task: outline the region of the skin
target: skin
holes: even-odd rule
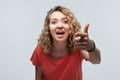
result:
[[[76,47],[82,49],[82,54],[84,58],[94,64],[99,64],[101,60],[100,51],[96,46],[94,50],[95,51],[89,52],[86,50],[91,50],[94,46],[95,45],[94,41],[89,38],[88,32],[89,24],[88,23],[84,26],[84,30],[80,32],[75,33],[75,41]]]
[[[40,67],[36,66],[35,67],[35,80],[42,80],[43,73],[42,72]]]
[[[67,51],[66,45],[68,36],[69,36],[70,31],[70,27],[67,20],[66,16],[64,15],[60,12],[57,11],[55,12],[51,15],[50,26],[50,31],[53,38],[53,45],[52,49],[51,54],[53,58],[59,58],[65,55]],[[65,33],[62,35],[57,35],[56,32],[58,32],[61,31]]]
[[[65,16],[65,15],[60,12],[56,11],[57,12],[53,12],[51,16],[50,23],[50,32],[53,38],[53,43],[51,51],[51,57],[55,58],[56,59],[63,57],[67,52],[66,43],[67,43],[67,39],[69,35],[70,31],[70,27],[67,22],[67,20]],[[81,49],[82,49],[82,54],[84,58],[88,61],[89,61],[94,64],[99,64],[101,60],[100,55],[100,51],[96,46],[95,48],[92,52],[88,52],[87,50],[91,50],[94,46],[95,42],[94,44],[93,40],[90,39],[88,33],[89,24],[86,24],[84,27],[83,31],[79,32],[76,32],[74,36],[76,37],[74,37],[76,48]],[[35,75],[35,80],[42,80],[42,77],[43,75],[41,70],[39,66],[38,68],[36,65],[35,69],[36,77]],[[57,35],[56,33],[60,31],[65,32],[63,35]]]

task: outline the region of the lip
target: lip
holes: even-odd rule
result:
[[[56,34],[60,35],[66,33],[63,31],[60,31],[56,32]]]
[[[57,31],[56,34],[58,38],[63,38],[65,33],[65,31],[59,30],[61,31]]]

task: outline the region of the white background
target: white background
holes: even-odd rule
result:
[[[120,0],[69,0],[0,0],[0,80],[34,80],[34,67],[29,60],[35,47],[36,46],[39,35],[43,26],[43,22],[45,17],[48,10],[56,5],[62,5],[68,7],[75,15],[82,26],[82,28],[84,27],[85,23],[90,22],[89,33],[90,38],[94,39],[97,45],[97,47],[99,47],[101,51],[102,60],[101,64],[97,65],[94,65],[88,62],[84,61],[83,64],[83,80],[120,80]]]

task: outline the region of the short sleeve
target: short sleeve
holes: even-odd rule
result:
[[[41,66],[41,62],[40,53],[41,55],[40,47],[38,45],[33,52],[32,57],[31,55],[30,61],[31,61],[33,65],[37,66]]]
[[[82,55],[82,50],[81,49],[77,49],[76,52],[76,54],[77,52],[80,60],[81,61],[83,61],[84,57]]]

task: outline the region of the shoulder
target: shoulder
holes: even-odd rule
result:
[[[39,55],[43,53],[44,53],[43,50],[43,48],[38,44],[35,48],[33,53],[34,53],[38,55]]]
[[[41,51],[39,52],[43,51],[43,49],[39,44],[35,47],[34,51]]]
[[[82,54],[82,50],[80,49],[75,49],[73,53],[75,55],[80,58],[83,58]]]
[[[80,49],[75,49],[73,53],[76,54],[81,54],[82,52],[82,50]]]
[[[43,55],[41,55],[43,51],[42,52],[42,47],[39,45],[37,45],[34,50],[32,55],[30,59],[32,61],[33,65],[40,66],[41,64],[41,56]]]
[[[42,47],[38,44],[37,46],[36,44],[35,50],[42,50]]]
[[[70,54],[73,59],[78,61],[81,62],[82,62],[84,58],[83,58],[82,54],[82,50],[80,49],[76,49]]]

